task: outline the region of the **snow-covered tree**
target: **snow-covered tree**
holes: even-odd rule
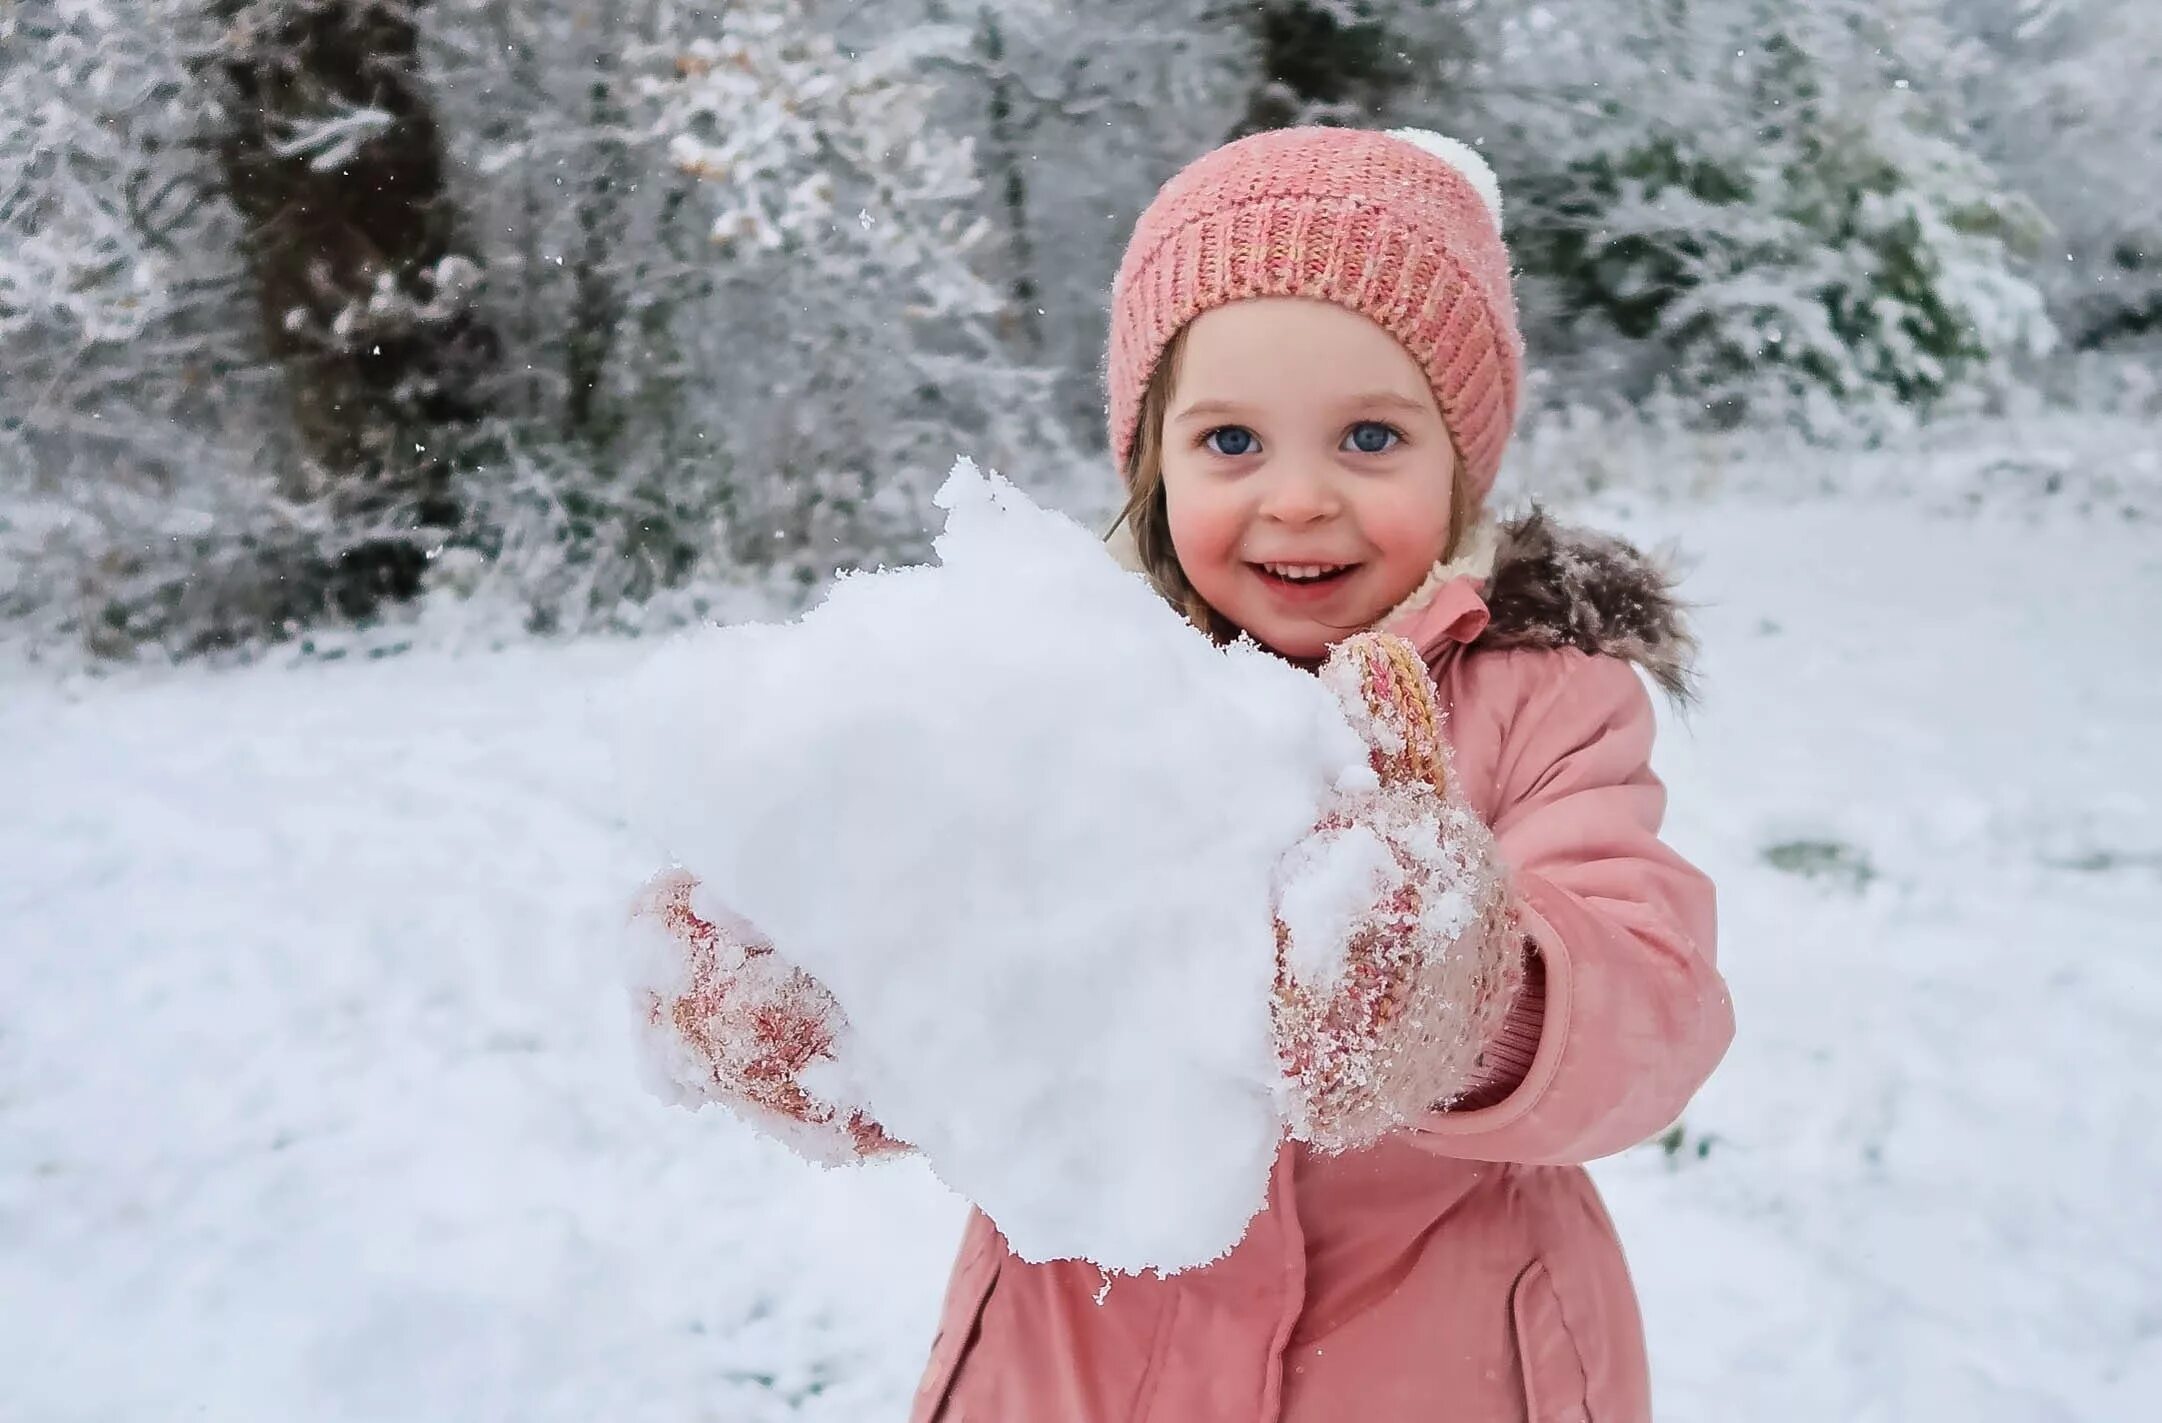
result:
[[[395,510],[398,519],[449,528],[457,519],[455,476],[443,439],[486,413],[499,345],[479,300],[481,271],[464,236],[418,51],[417,10],[408,0],[214,0],[217,31],[191,56],[217,106],[209,128],[226,199],[238,215],[267,345],[286,372],[295,423],[323,491],[351,499],[363,487],[372,492],[355,507]]]
[[[815,22],[800,0],[771,0],[730,10],[718,31],[679,49],[671,71],[646,82],[652,127],[674,168],[701,180],[718,304],[735,326],[718,350],[700,342],[712,364],[735,364],[733,458],[764,477],[742,492],[769,496],[761,510],[738,510],[759,533],[819,548],[835,536],[820,521],[883,506],[898,520],[920,520],[930,480],[942,474],[961,431],[976,428],[985,458],[1008,464],[1018,448],[998,441],[1000,387],[1009,370],[993,333],[1005,297],[974,265],[989,228],[972,209],[980,185],[970,142],[941,132],[934,121],[935,93],[918,72],[926,57],[961,52],[968,38],[960,29],[926,29],[852,50]],[[759,331],[760,362],[743,363],[745,326]]]
[[[0,10],[0,618],[30,618],[44,639],[72,637],[118,651],[185,621],[202,630],[221,623],[217,575],[235,542],[296,521],[262,478],[283,449],[274,375],[265,362],[238,248],[239,228],[200,140],[209,108],[185,67],[191,12],[97,0],[24,0]]]
[[[1956,13],[1995,61],[1969,79],[1969,103],[1991,162],[2040,207],[2054,231],[2037,271],[2072,341],[2087,347],[2162,332],[2162,189],[2151,179],[2162,143],[2162,7],[2115,0],[1974,0]]]
[[[1838,424],[1930,409],[2002,378],[2060,327],[2080,346],[2162,331],[2162,201],[2145,178],[2162,131],[2162,9],[2103,0],[1026,0],[17,0],[0,7],[0,618],[38,606],[103,645],[215,646],[353,614],[434,582],[515,590],[538,627],[640,621],[686,589],[745,574],[817,580],[834,567],[920,553],[931,482],[964,450],[1070,505],[1108,504],[1100,369],[1110,278],[1137,213],[1175,169],[1231,135],[1279,123],[1431,124],[1481,146],[1501,174],[1541,390],[1554,401],[1665,398],[1690,416]]]
[[[1796,412],[1814,427],[1929,404],[2053,337],[2043,302],[2023,265],[2044,231],[2039,215],[1964,143],[1960,77],[1973,58],[1944,27],[1936,0],[1801,5],[1785,0],[1634,0],[1625,4],[1544,5],[1505,31],[1490,101],[1505,179],[1514,178],[1511,231],[1540,333],[1551,346],[1587,348],[1630,393],[1665,387],[1728,418]]]
[[[6,427],[11,433],[80,434],[94,417],[108,441],[145,436],[141,453],[150,458],[169,437],[144,425],[232,374],[238,269],[231,247],[234,225],[215,193],[214,177],[193,140],[203,109],[180,63],[178,36],[158,11],[143,15],[108,0],[22,0],[0,11],[0,381],[16,396],[35,388],[36,400],[11,399]]]
[[[911,0],[879,11],[888,24],[953,24],[969,32],[969,45],[931,61],[944,125],[972,138],[985,185],[976,207],[993,225],[986,260],[1008,291],[1005,331],[1016,358],[1048,367],[1060,414],[1075,436],[1093,446],[1102,440],[1101,375],[1110,279],[1133,221],[1160,183],[1181,165],[1234,132],[1259,82],[1254,7],[1232,0],[1103,0],[1084,6],[1045,0]]]
[[[1391,7],[1364,0],[1266,0],[1251,9],[1255,76],[1238,131],[1245,133],[1309,123],[1363,124],[1380,117],[1403,90],[1413,87],[1419,79],[1404,44],[1389,22]]]
[[[622,602],[741,568],[787,569],[808,582],[839,565],[904,555],[922,547],[931,482],[962,449],[1025,476],[1069,464],[1039,368],[1003,339],[1014,320],[1010,290],[998,277],[973,143],[953,126],[936,77],[970,48],[967,27],[797,0],[748,0],[722,9],[663,0],[600,11],[571,0],[438,0],[428,42],[507,355],[502,455],[477,477],[493,503],[475,540],[503,566],[541,569],[533,595],[539,619],[612,617]]]

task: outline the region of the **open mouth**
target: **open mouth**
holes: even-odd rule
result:
[[[1358,564],[1268,562],[1250,565],[1265,582],[1286,588],[1317,588],[1340,582],[1357,570]]]

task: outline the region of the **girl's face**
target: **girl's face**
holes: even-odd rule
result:
[[[1295,661],[1318,659],[1337,641],[1376,622],[1421,584],[1448,543],[1456,456],[1420,365],[1383,328],[1364,316],[1327,302],[1298,298],[1255,298],[1211,309],[1188,326],[1166,409],[1161,455],[1170,540],[1187,580],[1211,607],[1266,646]]]

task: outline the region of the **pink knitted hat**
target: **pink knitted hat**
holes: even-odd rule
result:
[[[1371,131],[1310,126],[1260,132],[1198,157],[1168,181],[1139,219],[1115,277],[1106,373],[1111,446],[1123,472],[1133,443],[1140,399],[1166,346],[1181,327],[1204,311],[1249,296],[1301,296],[1326,300],[1366,315],[1392,334],[1424,369],[1478,500],[1490,491],[1516,415],[1523,354],[1500,223],[1499,188],[1485,162],[1462,143],[1422,130]]]

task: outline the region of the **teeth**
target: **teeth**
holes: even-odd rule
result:
[[[1294,581],[1310,581],[1339,571],[1347,565],[1300,565],[1277,563],[1263,563],[1262,567],[1273,575]]]

